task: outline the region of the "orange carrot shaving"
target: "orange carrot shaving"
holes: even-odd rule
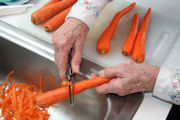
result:
[[[49,79],[53,84],[55,81],[51,75],[49,78]]]
[[[48,119],[50,115],[47,111],[47,109],[42,109],[38,107],[36,103],[36,99],[39,94],[38,92],[38,88],[34,86],[25,84],[23,83],[17,84],[14,82],[13,81],[11,77],[10,76],[15,72],[12,72],[8,74],[6,78],[2,84],[0,84],[0,102],[1,114],[0,119],[11,120],[48,120]],[[8,80],[10,81],[8,84]],[[41,78],[42,80],[42,77]]]
[[[68,81],[64,81],[61,83],[61,87],[70,86],[72,87],[74,85],[70,82]]]
[[[40,75],[40,95],[42,92],[42,75]]]

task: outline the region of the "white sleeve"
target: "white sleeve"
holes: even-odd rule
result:
[[[165,67],[161,67],[159,74],[157,78],[153,92],[153,95],[161,99],[175,104],[180,105],[180,71],[170,69]]]
[[[66,19],[70,17],[73,17],[78,19],[85,23],[89,28],[89,29],[93,26],[96,19],[96,18],[107,4],[107,3],[112,0],[78,0],[74,5],[69,13],[66,18]]]

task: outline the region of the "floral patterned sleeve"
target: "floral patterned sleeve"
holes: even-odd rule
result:
[[[153,91],[153,95],[159,98],[164,100],[175,104],[180,105],[180,71],[169,69],[170,68],[161,67],[158,77],[156,81],[156,83]]]
[[[78,0],[76,4],[74,5],[69,13],[66,18],[66,19],[70,17],[73,17],[78,19],[85,23],[90,29],[93,25],[96,19],[96,18],[107,4],[107,3],[111,1],[112,0]]]

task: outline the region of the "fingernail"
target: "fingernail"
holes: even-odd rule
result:
[[[106,76],[104,74],[104,70],[100,70],[102,71],[99,71],[99,75],[103,77]]]
[[[75,72],[74,70],[75,73],[79,73],[79,66],[77,64],[75,67]]]

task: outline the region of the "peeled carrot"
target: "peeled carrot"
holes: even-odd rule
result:
[[[121,11],[117,13],[116,14],[109,25],[106,29],[102,34],[98,41],[96,48],[97,52],[101,54],[102,55],[104,55],[108,53],[110,48],[110,41],[117,27],[119,21],[122,16],[129,12],[135,7],[136,3],[132,3],[132,4]]]
[[[39,11],[44,8],[59,1],[62,1],[60,0],[49,0],[47,3],[40,8],[34,12],[33,11],[32,15],[39,14]],[[33,21],[32,20],[32,22],[33,22]]]
[[[139,15],[137,12],[134,16],[132,26],[129,34],[123,46],[121,51],[123,52],[121,53],[125,56],[129,56],[132,52],[136,38],[138,30],[139,20]]]
[[[135,43],[133,50],[132,57],[133,60],[139,63],[142,63],[144,61],[145,57],[145,44],[146,36],[148,28],[149,21],[151,14],[151,8],[149,8],[148,11],[144,17],[144,18],[140,27],[139,31],[138,31]]]
[[[67,86],[68,87],[63,87],[47,92],[42,94],[37,97],[37,105],[40,107],[47,107],[52,105],[60,101],[62,101],[68,98],[69,96],[69,87]],[[87,89],[103,84],[108,82],[112,79],[109,79],[101,77],[97,77],[90,79],[81,81],[77,83],[74,84],[74,94],[77,94]]]
[[[64,0],[57,2],[41,9],[36,12],[32,13],[31,18],[32,23],[37,24],[37,25],[41,24],[47,20],[51,17],[58,13],[59,12],[69,7],[70,6],[71,6],[78,0]]]
[[[73,7],[70,7],[61,12],[57,15],[51,19],[47,22],[46,22],[44,26],[44,30],[47,32],[51,32],[55,30],[61,25],[63,24],[67,15],[71,9]]]

